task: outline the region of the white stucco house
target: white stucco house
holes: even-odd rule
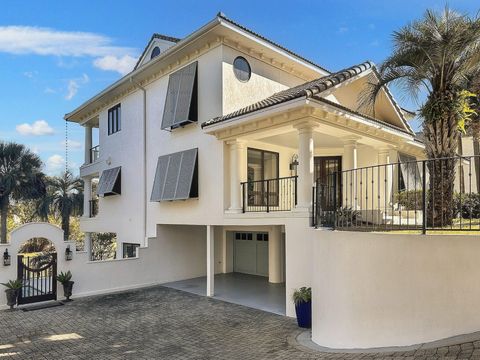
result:
[[[65,119],[85,128],[85,161],[79,172],[85,183],[85,208],[80,227],[87,235],[87,252],[91,233],[112,232],[117,234],[117,259],[148,253],[164,283],[206,277],[204,292],[210,297],[216,294],[216,274],[242,273],[256,276],[263,284],[252,297],[268,289],[268,284],[279,284],[284,315],[294,316],[294,306],[290,299],[294,288],[313,285],[314,295],[326,280],[314,280],[314,274],[320,261],[326,267],[329,253],[337,255],[338,249],[318,250],[317,238],[326,231],[312,228],[312,190],[317,179],[327,179],[332,172],[397,162],[403,157],[409,159],[424,159],[424,146],[416,137],[408,122],[413,115],[399,106],[386,88],[372,110],[360,109],[359,100],[368,83],[377,80],[375,66],[367,61],[339,71],[330,71],[271,41],[218,13],[214,19],[182,39],[155,34],[148,43],[134,70],[66,115]],[[342,342],[328,336],[318,342],[331,347],[359,347],[393,345],[388,333],[383,341],[372,341],[356,338],[355,342]],[[327,295],[322,293],[323,310],[352,296],[330,287]],[[338,318],[318,319],[324,326],[343,323]],[[368,284],[353,283],[351,290],[368,291]],[[315,328],[315,322],[320,313],[314,310],[314,338],[325,330]],[[222,278],[234,289],[236,279]],[[399,339],[392,342],[407,344],[411,338]],[[376,191],[392,191],[390,185]],[[333,196],[345,199],[346,194],[339,193]],[[439,337],[444,333],[418,338]],[[345,264],[346,258],[339,258],[339,264]],[[340,275],[331,270],[336,281]],[[325,250],[321,259],[316,255]]]

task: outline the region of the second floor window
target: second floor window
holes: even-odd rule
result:
[[[118,104],[108,110],[108,135],[114,134],[115,133],[121,130],[121,104]]]

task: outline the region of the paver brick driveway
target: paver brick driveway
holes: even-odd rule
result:
[[[325,354],[302,350],[288,340],[299,330],[292,319],[159,286],[125,293],[79,299],[64,306],[27,312],[19,311],[0,311],[0,357],[15,359],[205,359],[303,359],[417,358],[480,358],[480,341],[432,350],[386,354]]]

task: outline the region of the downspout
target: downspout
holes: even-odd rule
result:
[[[129,81],[142,91],[143,95],[143,192],[143,224],[143,228],[144,246],[148,246],[147,231],[147,178],[147,142],[146,132],[147,112],[146,107],[147,103],[146,94],[146,89],[134,80],[132,76]]]

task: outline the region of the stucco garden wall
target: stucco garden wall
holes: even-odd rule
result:
[[[75,252],[71,261],[65,261],[65,250],[68,245],[74,250],[75,242],[63,242],[63,231],[56,226],[46,223],[32,223],[20,227],[12,231],[10,244],[0,244],[0,251],[2,255],[6,247],[12,258],[10,267],[0,264],[0,284],[17,277],[17,252],[21,244],[34,237],[44,237],[53,243],[57,251],[57,272],[70,270],[73,275],[74,284],[73,298],[77,297],[119,291],[201,276],[206,275],[206,231],[204,226],[159,226],[157,230],[158,237],[150,239],[147,247],[139,248],[137,258],[122,259],[103,261],[89,261],[87,252]],[[61,285],[57,283],[58,300],[63,298],[63,292]],[[3,292],[0,292],[0,309],[6,307]]]
[[[332,348],[365,348],[391,346],[404,346],[426,342],[480,330],[479,306],[480,302],[480,236],[429,235],[360,233],[312,230],[313,242],[313,319],[312,340],[320,345]]]

